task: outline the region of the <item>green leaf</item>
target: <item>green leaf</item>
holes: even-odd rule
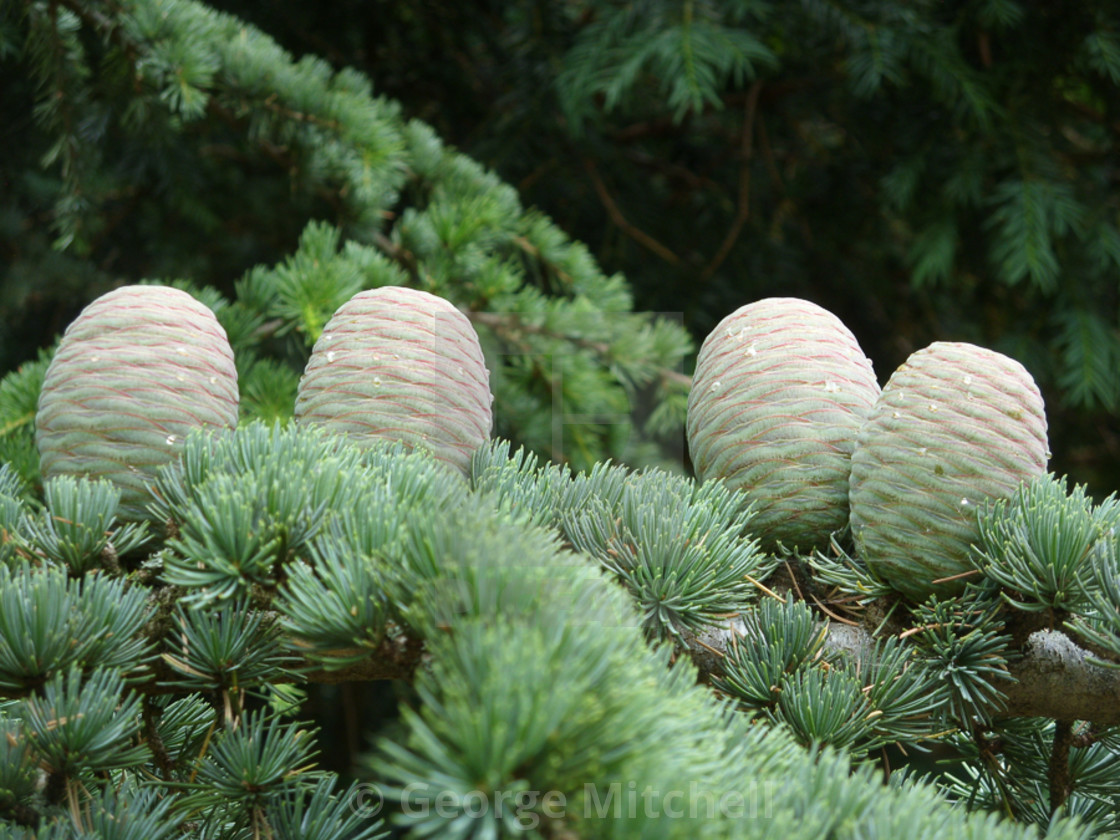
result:
[[[799,742],[806,745],[827,744],[841,748],[854,744],[870,735],[873,723],[872,711],[858,681],[844,670],[801,669],[795,672],[784,684],[774,716],[790,728]]]
[[[110,481],[103,479],[94,480],[61,474],[44,484],[46,509],[39,515],[25,519],[19,540],[27,551],[43,555],[52,562],[65,564],[75,576],[103,564],[114,567],[117,558],[141,546],[148,540],[147,523],[132,523],[116,529],[117,514],[122,491]]]
[[[700,631],[747,607],[758,593],[750,579],[762,580],[772,571],[777,561],[761,551],[757,540],[744,537],[753,511],[719,481],[710,481],[698,486],[691,480],[655,470],[623,477],[618,499],[592,498],[562,522],[563,532],[575,547],[598,560],[623,583],[642,608],[646,630],[654,638],[679,638],[683,630]]]
[[[983,26],[995,29],[1011,29],[1021,23],[1024,17],[1024,10],[1021,4],[1013,0],[984,0],[978,5],[977,12],[978,19]]]
[[[1115,374],[1120,365],[1120,332],[1097,312],[1081,308],[1063,309],[1055,312],[1056,344],[1060,361],[1058,380],[1064,391],[1063,395],[1068,404],[1089,409],[1098,405],[1110,411],[1120,404],[1120,381]]]
[[[854,675],[865,686],[864,691],[873,712],[871,725],[875,737],[868,743],[860,743],[861,748],[896,741],[918,742],[930,737],[947,698],[941,681],[924,666],[913,646],[892,635],[886,639],[877,639],[871,648],[861,651],[855,662]]]
[[[921,628],[914,638],[919,647],[921,661],[937,681],[943,683],[947,693],[946,710],[952,720],[967,731],[976,722],[988,723],[1006,697],[998,684],[1008,678],[1007,672],[1010,638],[1003,634],[1003,625],[998,615],[997,603],[986,594],[969,589],[963,596],[946,600],[933,596],[914,611],[915,626]]]
[[[721,95],[727,86],[740,87],[762,67],[772,67],[778,62],[772,50],[744,26],[725,26],[706,4],[685,2],[680,10],[669,12],[652,3],[602,8],[594,21],[584,28],[565,60],[557,85],[561,100],[577,127],[591,111],[594,100],[601,95],[606,112],[618,107],[648,75],[656,79],[676,122],[688,113],[722,105]]]
[[[26,739],[20,737],[21,722],[17,719],[0,719],[0,808],[8,812],[35,793],[37,770]]]
[[[125,693],[123,680],[117,671],[96,669],[86,677],[76,665],[65,672],[59,672],[43,686],[42,693],[24,700],[19,711],[33,751],[56,770],[74,776],[135,766],[145,762],[149,756],[146,746],[132,742],[139,733],[140,717],[140,699],[130,692]]]
[[[1102,21],[1098,21],[1098,28],[1086,36],[1082,48],[1090,66],[1098,73],[1106,78],[1114,84],[1120,84],[1120,39],[1115,30],[1106,29]]]
[[[1091,552],[1102,535],[1090,500],[1083,485],[1077,485],[1069,492],[1066,480],[1047,475],[1020,486],[1014,496],[985,506],[979,517],[981,543],[972,560],[987,577],[1004,586],[1003,597],[1016,608],[1027,611],[1050,609],[1076,611],[1086,601]]]
[[[196,690],[240,691],[294,674],[288,667],[296,661],[282,652],[279,627],[259,610],[252,609],[247,602],[234,600],[215,607],[204,608],[177,606],[174,617],[177,631],[168,636],[169,650],[163,653],[162,659],[181,676],[176,680],[167,682]]]
[[[299,373],[291,366],[270,358],[255,359],[239,378],[241,393],[240,411],[242,420],[260,420],[268,424],[285,423],[292,418],[299,380]]]
[[[50,363],[52,352],[40,351],[38,358],[33,362],[24,363],[17,370],[10,372],[0,380],[0,437],[8,436],[22,429],[29,429],[33,427],[39,395],[47,368]]]
[[[94,576],[77,581],[69,579],[60,567],[33,568],[24,564],[0,584],[0,690],[17,695],[36,687],[52,675],[87,661],[127,671],[138,669],[146,655],[148,643],[137,636],[146,618],[146,595],[141,588],[126,588],[124,580]]]
[[[88,824],[91,835],[105,840],[166,840],[180,835],[180,827],[186,815],[172,813],[173,801],[151,789],[138,789],[131,785],[119,790],[110,785],[89,803]]]
[[[385,582],[371,554],[352,550],[353,543],[340,536],[337,520],[333,520],[332,535],[312,543],[310,553],[312,564],[297,563],[291,567],[287,583],[277,604],[284,628],[290,634],[292,647],[317,659],[328,669],[344,667],[367,658],[380,644],[384,637],[388,608]],[[397,537],[400,525],[395,522],[390,534],[386,534],[385,543]]]
[[[1113,527],[1103,538],[1095,543],[1090,560],[1090,573],[1093,587],[1090,593],[1093,609],[1077,617],[1070,623],[1073,629],[1120,660],[1120,621],[1116,620],[1120,613],[1120,529]],[[1105,658],[1092,657],[1093,661],[1108,668],[1120,668],[1120,662]]]
[[[302,788],[316,783],[318,774],[311,772],[312,758],[317,752],[312,730],[297,722],[285,724],[257,710],[244,714],[236,728],[225,730],[216,737],[210,750],[197,766],[197,783],[200,791],[180,800],[182,807],[204,806],[217,797],[234,805],[244,814],[251,808],[267,806],[293,794]]]
[[[355,782],[345,789],[336,792],[337,780],[332,777],[320,779],[313,787],[301,788],[291,796],[283,798],[269,808],[270,823],[276,840],[376,840],[389,835],[383,831],[384,823],[363,811],[362,803],[366,801],[363,797],[369,786]],[[369,807],[382,804],[372,794],[369,798]]]
[[[1024,177],[1007,179],[998,184],[989,200],[992,210],[986,224],[992,235],[991,257],[1000,278],[1011,286],[1026,280],[1042,291],[1051,292],[1057,289],[1061,268],[1055,247],[1055,240],[1081,221],[1084,212],[1076,199],[1069,184]]]
[[[275,296],[269,312],[283,321],[280,334],[292,329],[303,335],[306,346],[311,346],[319,337],[323,328],[333,313],[362,288],[361,274],[352,263],[339,255],[340,231],[329,224],[310,222],[301,236],[298,249],[276,272],[274,291]]]
[[[789,675],[820,657],[827,634],[827,623],[818,619],[805,603],[792,600],[781,601],[768,598],[742,616],[742,630],[736,629],[724,661],[725,676],[712,680],[715,686],[742,702],[749,710],[773,709],[778,703]]]
[[[947,281],[951,278],[957,254],[958,240],[958,232],[955,218],[950,216],[936,220],[916,234],[909,252],[909,260],[912,267],[911,282],[917,287],[933,285]]]

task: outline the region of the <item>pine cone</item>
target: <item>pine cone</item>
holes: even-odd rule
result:
[[[36,414],[36,438],[44,480],[62,474],[109,478],[122,490],[120,516],[124,519],[144,519],[151,496],[147,488],[158,467],[174,459],[188,432],[203,426],[236,427],[239,398],[233,355],[225,333],[210,309],[185,292],[165,286],[122,286],[90,303],[67,329],[47,370]]]
[[[360,444],[363,440],[380,439],[399,440],[411,448],[423,447],[467,473],[473,452],[489,438],[492,424],[489,376],[478,338],[468,319],[445,299],[416,289],[388,286],[359,293],[336,311],[315,344],[299,388],[295,409],[297,422],[320,424]]]
[[[1031,376],[1017,361],[991,350],[964,343],[937,342],[915,353],[892,375],[861,432],[852,461],[850,501],[852,530],[860,554],[875,574],[916,601],[934,593],[949,595],[964,588],[965,579],[934,585],[935,581],[971,570],[967,557],[971,545],[979,542],[978,512],[987,500],[1011,497],[1022,481],[1044,474],[1048,457],[1047,426],[1042,398]]]
[[[741,492],[756,506],[752,527],[769,548],[777,541],[804,549],[826,545],[830,534],[847,524],[850,459],[857,432],[880,392],[870,360],[866,358],[853,335],[835,315],[808,301],[791,298],[769,298],[742,307],[721,321],[701,346],[688,404],[687,430],[690,453],[699,480],[722,477],[728,486]]]

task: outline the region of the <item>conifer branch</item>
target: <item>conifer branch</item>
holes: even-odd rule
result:
[[[335,684],[347,682],[367,682],[385,680],[411,680],[425,658],[425,649],[423,641],[390,626],[385,639],[367,658],[344,667],[328,669],[322,667],[321,661],[296,656],[285,674],[269,681],[275,683],[296,683]],[[183,686],[176,681],[179,674],[169,666],[163,657],[157,657],[149,663],[145,680],[134,685],[137,691],[146,697],[183,694]],[[165,635],[174,631],[161,623],[153,622],[144,632],[151,642],[159,643]],[[153,603],[172,594],[173,587],[162,587],[152,595]],[[267,609],[262,616],[266,625],[276,621],[277,613]],[[153,732],[154,727],[145,716],[145,725]]]
[[[1120,725],[1120,669],[1106,667],[1091,659],[1091,655],[1057,630],[1040,630],[1031,634],[1021,651],[1022,657],[1008,662],[1008,680],[999,684],[1007,698],[1003,706],[991,710],[994,717],[1047,717],[1061,722],[1090,721],[1097,728]],[[343,668],[323,671],[310,660],[293,667],[301,682],[330,684],[413,678],[426,657],[423,641],[391,627],[390,634],[368,658]],[[722,662],[742,627],[741,619],[732,619],[727,626],[701,633],[682,632],[689,654],[705,682],[724,673]],[[875,639],[867,629],[833,621],[828,626],[826,648],[842,657],[856,657],[873,648]],[[136,688],[149,696],[177,692],[177,687],[162,684],[172,674],[161,662],[156,662],[154,679]]]
[[[990,710],[996,717],[1040,717],[1063,721],[1089,721],[1098,727],[1120,725],[1120,668],[1106,667],[1093,660],[1092,655],[1060,631],[1040,630],[1031,634],[1021,649],[1021,658],[1010,661],[1007,667],[1008,681],[999,684],[1006,697],[1004,706]],[[692,637],[689,641],[690,654],[705,679],[720,675],[723,670],[722,662],[741,624],[735,619],[725,627]],[[843,656],[854,657],[872,648],[875,639],[865,628],[830,622],[827,647]]]
[[[1120,725],[1120,669],[1107,667],[1090,660],[1090,654],[1059,631],[1043,630],[1031,635],[1019,659],[1008,662],[1008,680],[999,684],[1007,699],[1003,706],[990,710],[995,718],[1035,717],[1050,718],[1059,722],[1088,721],[1098,728]],[[426,658],[424,642],[406,633],[391,634],[366,660],[335,670],[316,669],[310,660],[295,668],[300,682],[329,684],[401,679],[411,680]],[[742,630],[739,618],[726,627],[696,634],[687,631],[681,634],[704,682],[724,674],[722,662],[733,642],[733,633]],[[825,648],[843,657],[855,657],[874,646],[874,637],[865,628],[830,621]],[[180,689],[162,684],[165,668],[157,666],[158,678],[136,688],[147,695],[174,693]]]
[[[464,312],[471,321],[488,327],[505,339],[517,344],[524,350],[532,349],[520,338],[520,333],[528,333],[568,342],[582,348],[590,350],[602,357],[609,357],[611,350],[607,342],[599,342],[557,332],[540,325],[526,323],[518,313],[499,313],[483,311],[468,311]],[[686,388],[691,387],[691,377],[681,372],[659,366],[656,370],[661,381],[682,386]]]
[[[359,682],[380,680],[411,679],[424,659],[425,653],[422,640],[400,633],[386,638],[372,656],[356,664],[336,670],[312,670],[303,674],[301,678],[313,683],[330,684],[346,682]]]

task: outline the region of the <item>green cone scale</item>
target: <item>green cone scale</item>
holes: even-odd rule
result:
[[[319,424],[360,444],[364,440],[387,439],[430,450],[436,457],[468,472],[472,453],[489,438],[492,422],[489,374],[477,335],[468,318],[445,299],[419,290],[388,286],[358,293],[334,313],[315,345],[299,387],[295,410],[297,422]]]
[[[1048,456],[1047,429],[1043,400],[1032,378],[1020,363],[995,351],[965,343],[938,342],[916,352],[891,376],[864,427],[853,455],[850,497],[852,531],[859,553],[875,574],[915,601],[934,593],[948,595],[963,589],[965,579],[933,584],[973,568],[967,559],[970,546],[979,542],[978,510],[989,500],[1011,497],[1022,482],[1045,473]]]
[[[173,288],[153,285],[121,287],[91,302],[67,329],[46,373],[35,421],[43,479],[66,474],[108,478],[122,490],[120,516],[127,519],[144,518],[150,497],[147,487],[157,468],[175,458],[187,433],[202,426],[236,427],[239,399],[234,357],[225,332],[210,309],[187,293]]]
[[[722,478],[728,486],[745,494],[757,510],[751,526],[766,546],[782,543],[805,550],[827,544],[830,533],[847,525],[850,458],[859,428],[880,393],[871,363],[852,334],[835,315],[813,303],[795,298],[769,298],[745,305],[721,321],[701,346],[687,409],[687,434],[691,458],[699,480]]]

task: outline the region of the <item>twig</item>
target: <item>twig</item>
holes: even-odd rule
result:
[[[143,717],[145,738],[152,753],[163,780],[168,781],[172,778],[174,770],[174,764],[158,731],[158,722],[162,713],[149,696],[143,696]]]
[[[264,108],[273,112],[284,118],[293,120],[297,122],[303,122],[332,131],[341,133],[343,129],[342,123],[336,120],[326,119],[319,116],[290,108],[279,102],[277,94],[273,93],[261,102]]]
[[[756,81],[749,90],[744,108],[745,112],[741,143],[738,203],[736,215],[718,251],[701,273],[700,278],[702,282],[710,279],[728,257],[750,215],[751,164],[753,157],[753,142],[755,117],[761,85],[761,81]]]
[[[982,573],[977,569],[973,569],[967,571],[937,579],[931,582],[933,584],[937,584],[955,581],[966,578],[972,577]]]
[[[978,40],[978,50],[981,60],[982,65],[985,69],[990,68],[993,62],[989,32],[982,31],[979,35]]]
[[[766,168],[770,176],[771,181],[778,192],[784,197],[788,199],[788,191],[781,175],[766,127],[765,118],[758,122],[759,145]]]
[[[596,192],[613,223],[627,235],[669,263],[678,266],[682,261],[675,253],[656,239],[630,223],[621,212],[608,190],[591,158],[584,158],[584,163]]]
[[[858,622],[844,618],[831,610],[814,594],[810,593],[813,601],[825,613],[837,621],[844,624],[856,627],[860,626]]]
[[[1054,739],[1050,757],[1048,777],[1049,785],[1049,805],[1051,815],[1055,814],[1067,800],[1071,791],[1071,776],[1069,762],[1070,749],[1073,737],[1072,732],[1072,721],[1060,720],[1055,723]]]
[[[804,596],[798,583],[796,574],[788,558],[784,558],[783,562],[790,577],[791,582],[796,594],[800,600],[804,600]]]
[[[767,595],[780,602],[784,602],[786,600],[756,579],[749,575],[744,575],[744,578]]]
[[[625,158],[636,166],[665,176],[670,181],[692,190],[712,190],[717,189],[722,185],[712,178],[698,174],[678,163],[661,158],[640,149],[628,148],[623,151]]]

